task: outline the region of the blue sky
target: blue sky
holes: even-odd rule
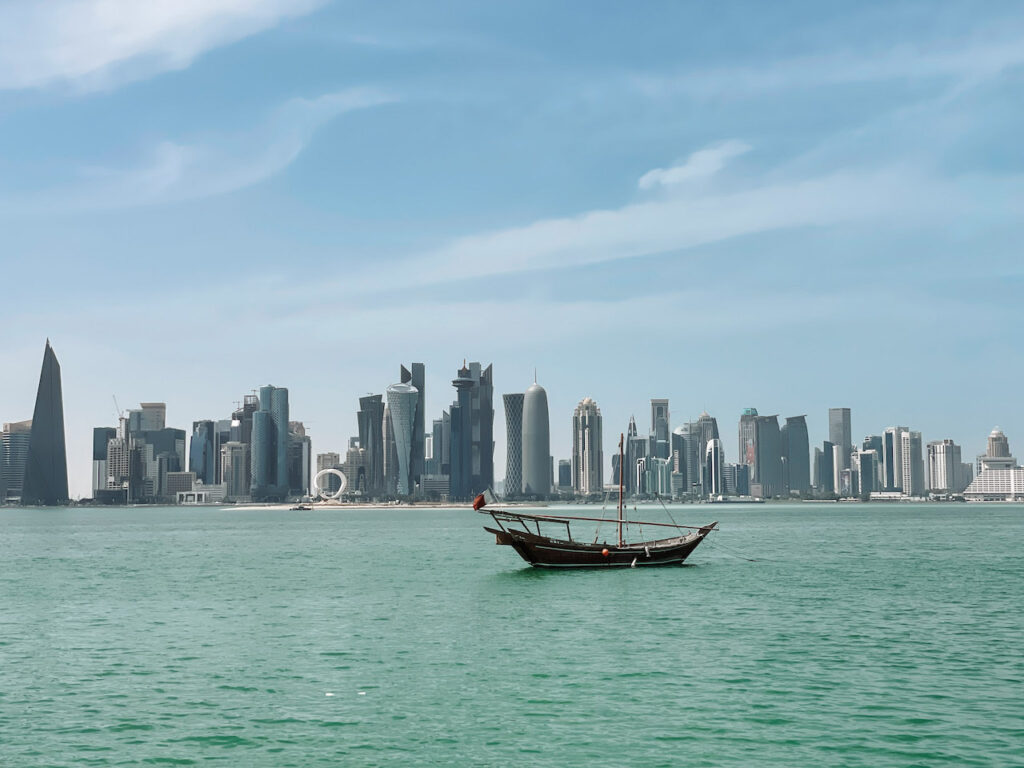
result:
[[[453,397],[450,381],[463,358],[494,363],[497,392],[523,391],[537,366],[551,402],[553,454],[568,457],[572,408],[584,395],[596,398],[605,416],[606,452],[632,412],[645,428],[651,397],[669,396],[674,424],[708,410],[719,418],[729,460],[735,460],[735,423],[743,406],[783,416],[806,413],[814,443],[826,437],[828,406],[850,406],[857,437],[900,423],[922,431],[926,440],[953,437],[973,456],[997,423],[1015,444],[1024,439],[1020,402],[1024,218],[1024,12],[1019,3],[449,3],[198,0],[142,4],[125,0],[0,3],[0,371],[0,420],[30,418],[44,339],[50,336],[63,365],[72,494],[89,494],[89,429],[114,420],[111,393],[127,408],[142,400],[165,400],[172,426],[225,416],[242,394],[266,382],[290,387],[293,417],[307,422],[317,451],[344,450],[358,396],[394,383],[400,362],[426,362],[429,410],[436,415]],[[504,427],[500,407],[496,417],[500,476],[503,472]]]

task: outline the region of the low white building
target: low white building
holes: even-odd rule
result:
[[[1017,468],[1008,469],[987,469],[982,471],[971,483],[964,492],[965,500],[974,502],[995,501],[1024,501],[1024,468]]]

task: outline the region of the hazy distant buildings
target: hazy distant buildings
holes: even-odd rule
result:
[[[650,444],[648,438],[638,434],[635,418],[631,416],[626,434],[624,450],[625,454],[625,465],[623,469],[625,480],[625,490],[631,494],[638,494],[644,492],[638,480],[644,476],[637,469],[643,459],[648,457]]]
[[[603,491],[603,460],[602,416],[599,408],[592,398],[587,397],[581,400],[574,411],[573,420],[573,448],[571,468],[571,485],[575,493],[584,496],[599,494]]]
[[[572,491],[573,472],[572,461],[563,459],[558,461],[557,485],[559,492],[566,493]]]
[[[524,393],[511,393],[503,395],[503,399],[506,422],[506,474],[504,488],[505,497],[514,498],[522,494],[523,485],[522,468],[523,470],[522,438]]]
[[[251,467],[251,498],[256,501],[285,499],[288,494],[288,444],[289,402],[287,389],[269,385],[259,388],[259,408],[252,414]]]
[[[340,455],[336,452],[324,452],[316,455],[316,474],[332,468],[342,470]],[[321,480],[323,486],[320,490],[324,491],[327,496],[337,493],[341,485],[341,479],[333,474],[327,474]],[[354,491],[359,490],[361,485],[365,493],[365,464],[363,475],[353,483],[353,479],[348,477],[348,473],[344,472],[348,481],[348,487]]]
[[[398,465],[396,492],[398,496],[410,496],[414,491],[412,468],[412,454],[414,438],[416,414],[419,402],[419,393],[416,387],[407,383],[400,383],[389,386],[387,390],[388,408],[391,415],[391,422],[394,434]]]
[[[551,462],[548,405],[546,391],[535,381],[526,391],[524,395],[522,439],[523,443],[523,495],[543,498],[551,493]]]
[[[747,408],[742,411],[739,422],[738,433],[738,463],[744,464],[750,467],[752,479],[756,462],[756,421],[758,414],[756,408]]]
[[[739,425],[739,442],[740,462],[749,465],[751,495],[766,498],[770,498],[784,494],[782,451],[782,444],[777,415],[767,416],[758,415],[756,409],[748,408],[741,415]]]
[[[36,399],[21,497],[23,505],[54,505],[66,503],[69,499],[60,365],[47,339]]]
[[[829,497],[834,495],[837,491],[834,468],[835,446],[829,441],[824,441],[821,449],[815,449],[814,484],[820,496]]]

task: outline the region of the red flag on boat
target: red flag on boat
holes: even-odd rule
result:
[[[487,502],[484,494],[480,493],[475,499],[473,503],[473,510],[478,511],[485,506]]]

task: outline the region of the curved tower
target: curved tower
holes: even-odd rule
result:
[[[409,496],[413,491],[411,476],[411,463],[415,422],[420,391],[409,383],[398,383],[387,388],[388,409],[390,413],[398,461],[397,492],[398,496]]]
[[[551,472],[549,418],[547,397],[545,389],[535,382],[524,393],[522,424],[522,485],[524,495],[547,497],[551,491]]]
[[[503,395],[503,399],[506,419],[506,436],[507,454],[506,475],[504,488],[505,496],[510,498],[521,495],[523,487],[522,478],[523,455],[522,450],[522,433],[524,398],[524,393],[511,393]]]

